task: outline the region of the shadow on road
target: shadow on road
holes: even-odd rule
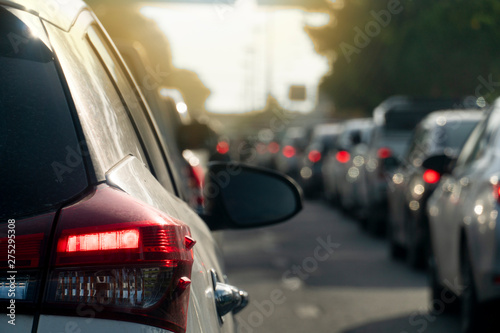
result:
[[[342,333],[374,333],[376,332],[393,333],[460,333],[460,322],[457,316],[453,315],[445,315],[433,316],[427,313],[425,314],[418,314],[408,314],[408,316],[403,316],[380,321],[373,322],[342,331]]]

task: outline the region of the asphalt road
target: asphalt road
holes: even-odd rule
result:
[[[355,221],[320,201],[306,202],[304,210],[292,220],[276,226],[254,230],[225,232],[223,246],[230,283],[249,292],[251,299],[250,305],[236,316],[242,333],[262,332],[313,333],[327,332],[358,333],[365,332],[376,333],[449,333],[460,332],[460,321],[458,315],[432,313],[428,310],[430,297],[425,273],[411,270],[402,262],[389,260],[386,241],[369,236],[362,232]]]

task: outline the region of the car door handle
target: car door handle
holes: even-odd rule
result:
[[[215,288],[215,299],[217,311],[219,316],[221,317],[228,313],[232,311],[234,315],[235,314],[240,311],[248,305],[248,301],[249,297],[247,292],[239,289],[233,286],[223,283],[217,282]]]

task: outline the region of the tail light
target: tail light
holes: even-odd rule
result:
[[[15,299],[17,312],[22,312],[25,308],[29,313],[33,313],[35,304],[37,303],[41,287],[40,282],[42,279],[42,268],[47,266],[47,256],[41,254],[47,252],[48,243],[51,227],[55,217],[55,213],[49,213],[25,219],[17,220],[8,220],[0,224],[0,234],[4,236],[0,238],[0,253],[2,253],[0,261],[0,306],[8,306],[10,299]],[[15,275],[15,280],[10,279],[11,275]]]
[[[320,161],[322,157],[322,156],[320,152],[316,150],[313,150],[309,152],[308,156],[309,160],[313,163],[316,163]]]
[[[492,182],[493,188],[493,198],[498,202],[496,203],[500,203],[500,183],[499,185],[498,180],[494,182]]]
[[[276,142],[270,142],[267,148],[269,153],[274,154],[278,153],[280,149],[280,147],[278,143]]]
[[[228,153],[229,151],[229,143],[225,141],[221,141],[217,143],[216,149],[218,153],[223,155]]]
[[[155,209],[137,201],[124,193],[109,187],[100,187],[91,198],[72,206],[62,209],[57,226],[53,259],[49,275],[48,288],[42,311],[78,315],[86,305],[95,309],[95,317],[137,322],[149,324],[176,332],[185,332],[189,299],[189,288],[193,256],[191,249],[194,243],[187,226]]]
[[[433,170],[429,169],[425,171],[423,175],[423,179],[426,183],[433,184],[437,183],[440,179],[440,174]]]
[[[392,152],[389,148],[385,147],[381,147],[383,148],[378,149],[377,154],[378,158],[382,159],[386,159],[392,156]]]
[[[282,152],[285,157],[290,158],[294,156],[295,156],[296,152],[295,148],[292,146],[288,145],[284,147]]]
[[[191,170],[193,179],[194,181],[194,185],[198,188],[203,188],[204,185],[205,173],[201,165],[197,165],[195,166],[191,166]]]
[[[336,152],[336,157],[337,161],[341,163],[345,163],[349,162],[350,158],[350,156],[349,152],[343,150]]]

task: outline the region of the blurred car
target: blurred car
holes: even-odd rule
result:
[[[360,198],[360,191],[359,187],[362,180],[360,177],[361,173],[360,171],[364,166],[368,149],[368,145],[372,135],[373,127],[374,129],[373,119],[369,118],[361,119],[352,125],[355,129],[351,135],[352,141],[354,145],[347,151],[350,157],[347,162],[344,163],[342,168],[345,174],[337,180],[340,206],[344,211],[354,214],[355,216],[359,216],[358,209],[361,205]]]
[[[323,192],[323,179],[322,172],[323,162],[328,155],[334,148],[341,126],[340,124],[335,123],[333,124],[326,124],[316,125],[313,130],[310,143],[306,149],[306,153],[301,162],[300,173],[300,180],[299,184],[301,185],[305,195],[309,197],[313,197]]]
[[[169,147],[164,143],[152,113],[122,60],[97,19],[82,1],[2,1],[0,5],[0,150],[3,175],[0,180],[0,190],[5,194],[0,202],[0,250],[5,254],[0,264],[0,304],[5,320],[0,321],[1,332],[156,332],[235,332],[232,315],[248,304],[248,294],[226,283],[220,254],[210,230],[255,227],[278,222],[294,215],[300,208],[300,193],[293,184],[278,174],[227,163],[214,164],[210,167],[205,187],[207,204],[201,218],[181,199],[179,171],[171,161]]]
[[[301,161],[305,154],[305,150],[309,141],[309,131],[304,127],[291,127],[286,130],[281,142],[281,153],[276,156],[276,160],[275,162],[277,170],[289,176],[298,181],[300,178],[300,169]]]
[[[462,307],[462,326],[464,332],[498,331],[499,325],[492,326],[491,321],[497,317],[497,306],[500,300],[500,235],[498,231],[500,202],[499,195],[500,163],[498,151],[500,146],[500,100],[497,100],[486,117],[473,131],[466,142],[456,162],[447,155],[436,155],[428,157],[422,164],[424,168],[433,170],[442,175],[440,183],[428,200],[427,209],[431,245],[430,270],[432,297],[440,300],[445,292],[451,292],[460,298]]]
[[[390,175],[398,165],[398,161],[408,148],[413,130],[418,123],[430,112],[445,109],[454,109],[463,105],[462,101],[457,99],[440,99],[418,98],[403,96],[393,96],[381,103],[373,112],[375,126],[366,158],[365,168],[360,172],[366,173],[360,178],[364,181],[360,187],[361,191],[363,215],[367,218],[366,225],[373,234],[385,235],[388,210],[387,203],[387,188]]]
[[[334,147],[326,158],[323,167],[323,179],[325,190],[325,196],[330,202],[339,204],[347,209],[352,208],[353,193],[352,184],[354,179],[352,169],[353,158],[358,155],[358,151],[354,151],[355,147],[363,151],[363,146],[357,146],[364,142],[365,144],[369,136],[369,131],[367,131],[371,126],[372,120],[367,118],[365,119],[355,119],[344,121],[341,125],[340,131]],[[360,162],[358,157],[356,163]],[[351,176],[348,174],[351,169]]]
[[[482,111],[474,110],[472,111],[439,111],[431,113],[420,122],[415,131],[408,151],[399,166],[394,173],[388,187],[388,199],[389,209],[388,234],[391,256],[395,258],[402,258],[406,253],[409,264],[414,267],[424,267],[426,263],[429,243],[428,234],[428,223],[425,211],[428,199],[438,185],[441,175],[433,170],[422,168],[422,162],[430,156],[444,154],[450,158],[456,158],[469,135],[483,116]]]

